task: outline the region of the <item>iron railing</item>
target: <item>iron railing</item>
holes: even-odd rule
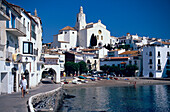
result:
[[[26,35],[26,28],[20,21],[16,20],[16,24],[15,28],[19,30]]]

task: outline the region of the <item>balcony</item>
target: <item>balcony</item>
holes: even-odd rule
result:
[[[12,26],[12,28],[6,28],[6,31],[16,36],[26,36],[26,28],[22,23],[17,20],[15,20],[15,26]]]
[[[5,6],[1,4],[0,7],[0,20],[4,20],[7,21],[5,20],[9,21],[10,19],[10,18],[8,14],[7,12],[6,14],[7,10],[6,12],[6,7]]]

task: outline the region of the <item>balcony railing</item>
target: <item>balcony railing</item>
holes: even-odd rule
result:
[[[26,28],[20,21],[16,20],[16,29],[17,29],[24,33],[25,35],[26,33]]]
[[[12,28],[7,28],[6,31],[11,33],[12,34],[16,36],[26,36],[26,28],[21,22],[16,19],[15,21],[15,25],[12,25]]]
[[[0,7],[0,20],[10,20],[9,13],[7,13],[6,6],[4,6],[1,2]]]

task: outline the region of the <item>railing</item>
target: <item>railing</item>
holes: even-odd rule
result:
[[[15,28],[19,30],[25,34],[26,34],[26,28],[20,21],[16,20],[16,24]]]
[[[8,14],[6,8],[1,2],[0,7],[0,11],[1,11],[6,15],[9,17],[9,12]]]

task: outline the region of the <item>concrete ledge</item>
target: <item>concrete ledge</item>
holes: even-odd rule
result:
[[[47,112],[53,111],[57,109],[59,105],[62,100],[63,95],[62,97],[63,92],[62,87],[60,87],[56,89],[48,92],[42,93],[37,94],[30,97],[28,101],[28,105],[29,109],[30,112],[36,112],[39,111],[37,112],[49,111]],[[42,102],[44,102],[44,104],[49,108],[34,108],[36,103],[37,104],[38,104]],[[44,101],[46,98],[48,102]]]

